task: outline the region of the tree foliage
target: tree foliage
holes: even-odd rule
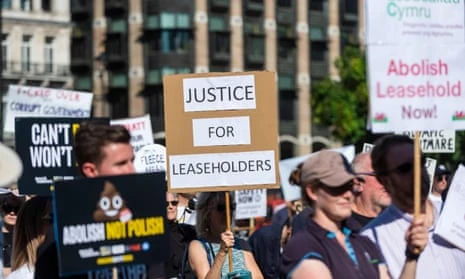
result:
[[[366,63],[364,53],[354,46],[349,46],[345,48],[342,56],[336,60],[336,66],[339,71],[340,81],[331,80],[329,77],[316,83],[312,89],[312,99],[311,103],[314,123],[329,127],[332,134],[336,139],[346,143],[355,143],[360,141],[367,137],[366,122],[368,111],[368,93],[366,81]]]

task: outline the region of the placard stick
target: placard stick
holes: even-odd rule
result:
[[[420,213],[421,203],[420,205],[421,199],[421,167],[421,162],[420,139],[420,135],[418,131],[415,132],[414,147],[414,218],[415,218],[419,217]]]
[[[118,271],[117,267],[113,267],[112,270],[112,279],[118,279]]]
[[[250,237],[253,233],[255,229],[255,218],[253,217],[251,217],[249,221],[249,226],[250,224],[248,236]]]
[[[227,231],[231,231],[231,222],[230,201],[230,197],[228,192],[225,192],[226,218],[226,225]],[[229,272],[232,272],[233,270],[233,263],[232,248],[228,247],[229,268]]]
[[[414,219],[418,218],[420,214],[421,206],[421,167],[422,169],[421,162],[420,139],[420,135],[418,131],[415,132],[414,147],[414,213],[413,211]],[[418,254],[420,253],[419,249],[415,248],[413,252],[413,253]]]

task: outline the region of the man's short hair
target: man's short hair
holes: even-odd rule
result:
[[[389,151],[389,149],[395,146],[402,144],[414,144],[413,140],[409,137],[405,135],[391,134],[393,135],[387,135],[382,137],[378,139],[374,142],[374,146],[371,152],[372,168],[376,173],[380,173],[387,170],[386,156]]]
[[[113,143],[117,143],[130,144],[130,135],[128,131],[124,126],[116,125],[112,126],[105,123],[97,122],[83,122],[77,132],[74,138],[74,150],[77,162],[79,166],[87,162],[90,162],[96,164],[100,164],[104,158],[103,146]]]

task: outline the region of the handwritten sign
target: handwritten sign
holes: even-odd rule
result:
[[[128,131],[130,132],[131,138],[130,142],[134,149],[134,152],[136,152],[141,148],[146,145],[154,143],[151,124],[150,115],[146,115],[142,117],[129,118],[123,119],[115,119],[110,121],[110,125],[121,125],[127,128]]]
[[[455,131],[451,130],[434,130],[432,131],[424,131],[420,132],[420,141],[421,149],[423,153],[455,153]],[[400,133],[408,136],[414,140],[415,135],[415,131],[407,131],[402,133]]]
[[[265,216],[267,215],[267,193],[266,189],[256,189],[252,190],[243,190],[235,191],[235,198],[236,206],[235,215],[235,219],[246,219]]]
[[[15,124],[14,122],[16,117],[51,117],[84,118],[90,117],[93,93],[91,93],[66,90],[37,87],[10,85],[6,96],[7,102],[5,112],[6,116],[5,119],[4,132],[10,133],[14,133]]]

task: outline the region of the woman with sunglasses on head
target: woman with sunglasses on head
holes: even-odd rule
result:
[[[302,278],[327,279],[359,279],[390,278],[382,254],[369,239],[354,232],[349,218],[351,215],[354,196],[358,189],[355,183],[356,178],[349,164],[341,153],[325,150],[316,153],[311,156],[294,170],[289,178],[291,183],[302,187],[302,196],[315,210],[308,220],[308,227],[291,238],[283,252],[281,264],[281,274],[289,278],[298,279]],[[409,233],[416,235],[408,242],[411,247],[422,249],[427,241],[426,232],[418,232],[416,225],[410,228]],[[399,278],[414,278],[416,267],[415,263],[406,266],[404,274]]]
[[[1,213],[3,221],[2,229],[3,239],[2,255],[3,257],[3,276],[6,277],[11,271],[11,255],[13,236],[13,231],[16,224],[18,211],[25,202],[25,197],[21,197],[9,192],[9,193],[2,195],[1,209]]]
[[[46,197],[33,197],[24,203],[19,212],[15,228],[14,229],[12,256],[12,272],[6,279],[30,279],[34,278],[34,268],[37,256],[37,247],[44,241],[47,228],[51,225],[51,199]]]
[[[199,195],[196,209],[197,213],[196,227],[198,236],[198,240],[192,241],[189,247],[189,263],[193,271],[198,278],[202,279],[206,278],[211,279],[226,278],[229,271],[229,266],[228,253],[231,252],[233,260],[233,271],[246,270],[250,271],[252,278],[257,279],[263,278],[249,246],[246,241],[234,237],[233,232],[227,230],[225,192],[206,192]],[[231,202],[231,215],[235,205]]]

